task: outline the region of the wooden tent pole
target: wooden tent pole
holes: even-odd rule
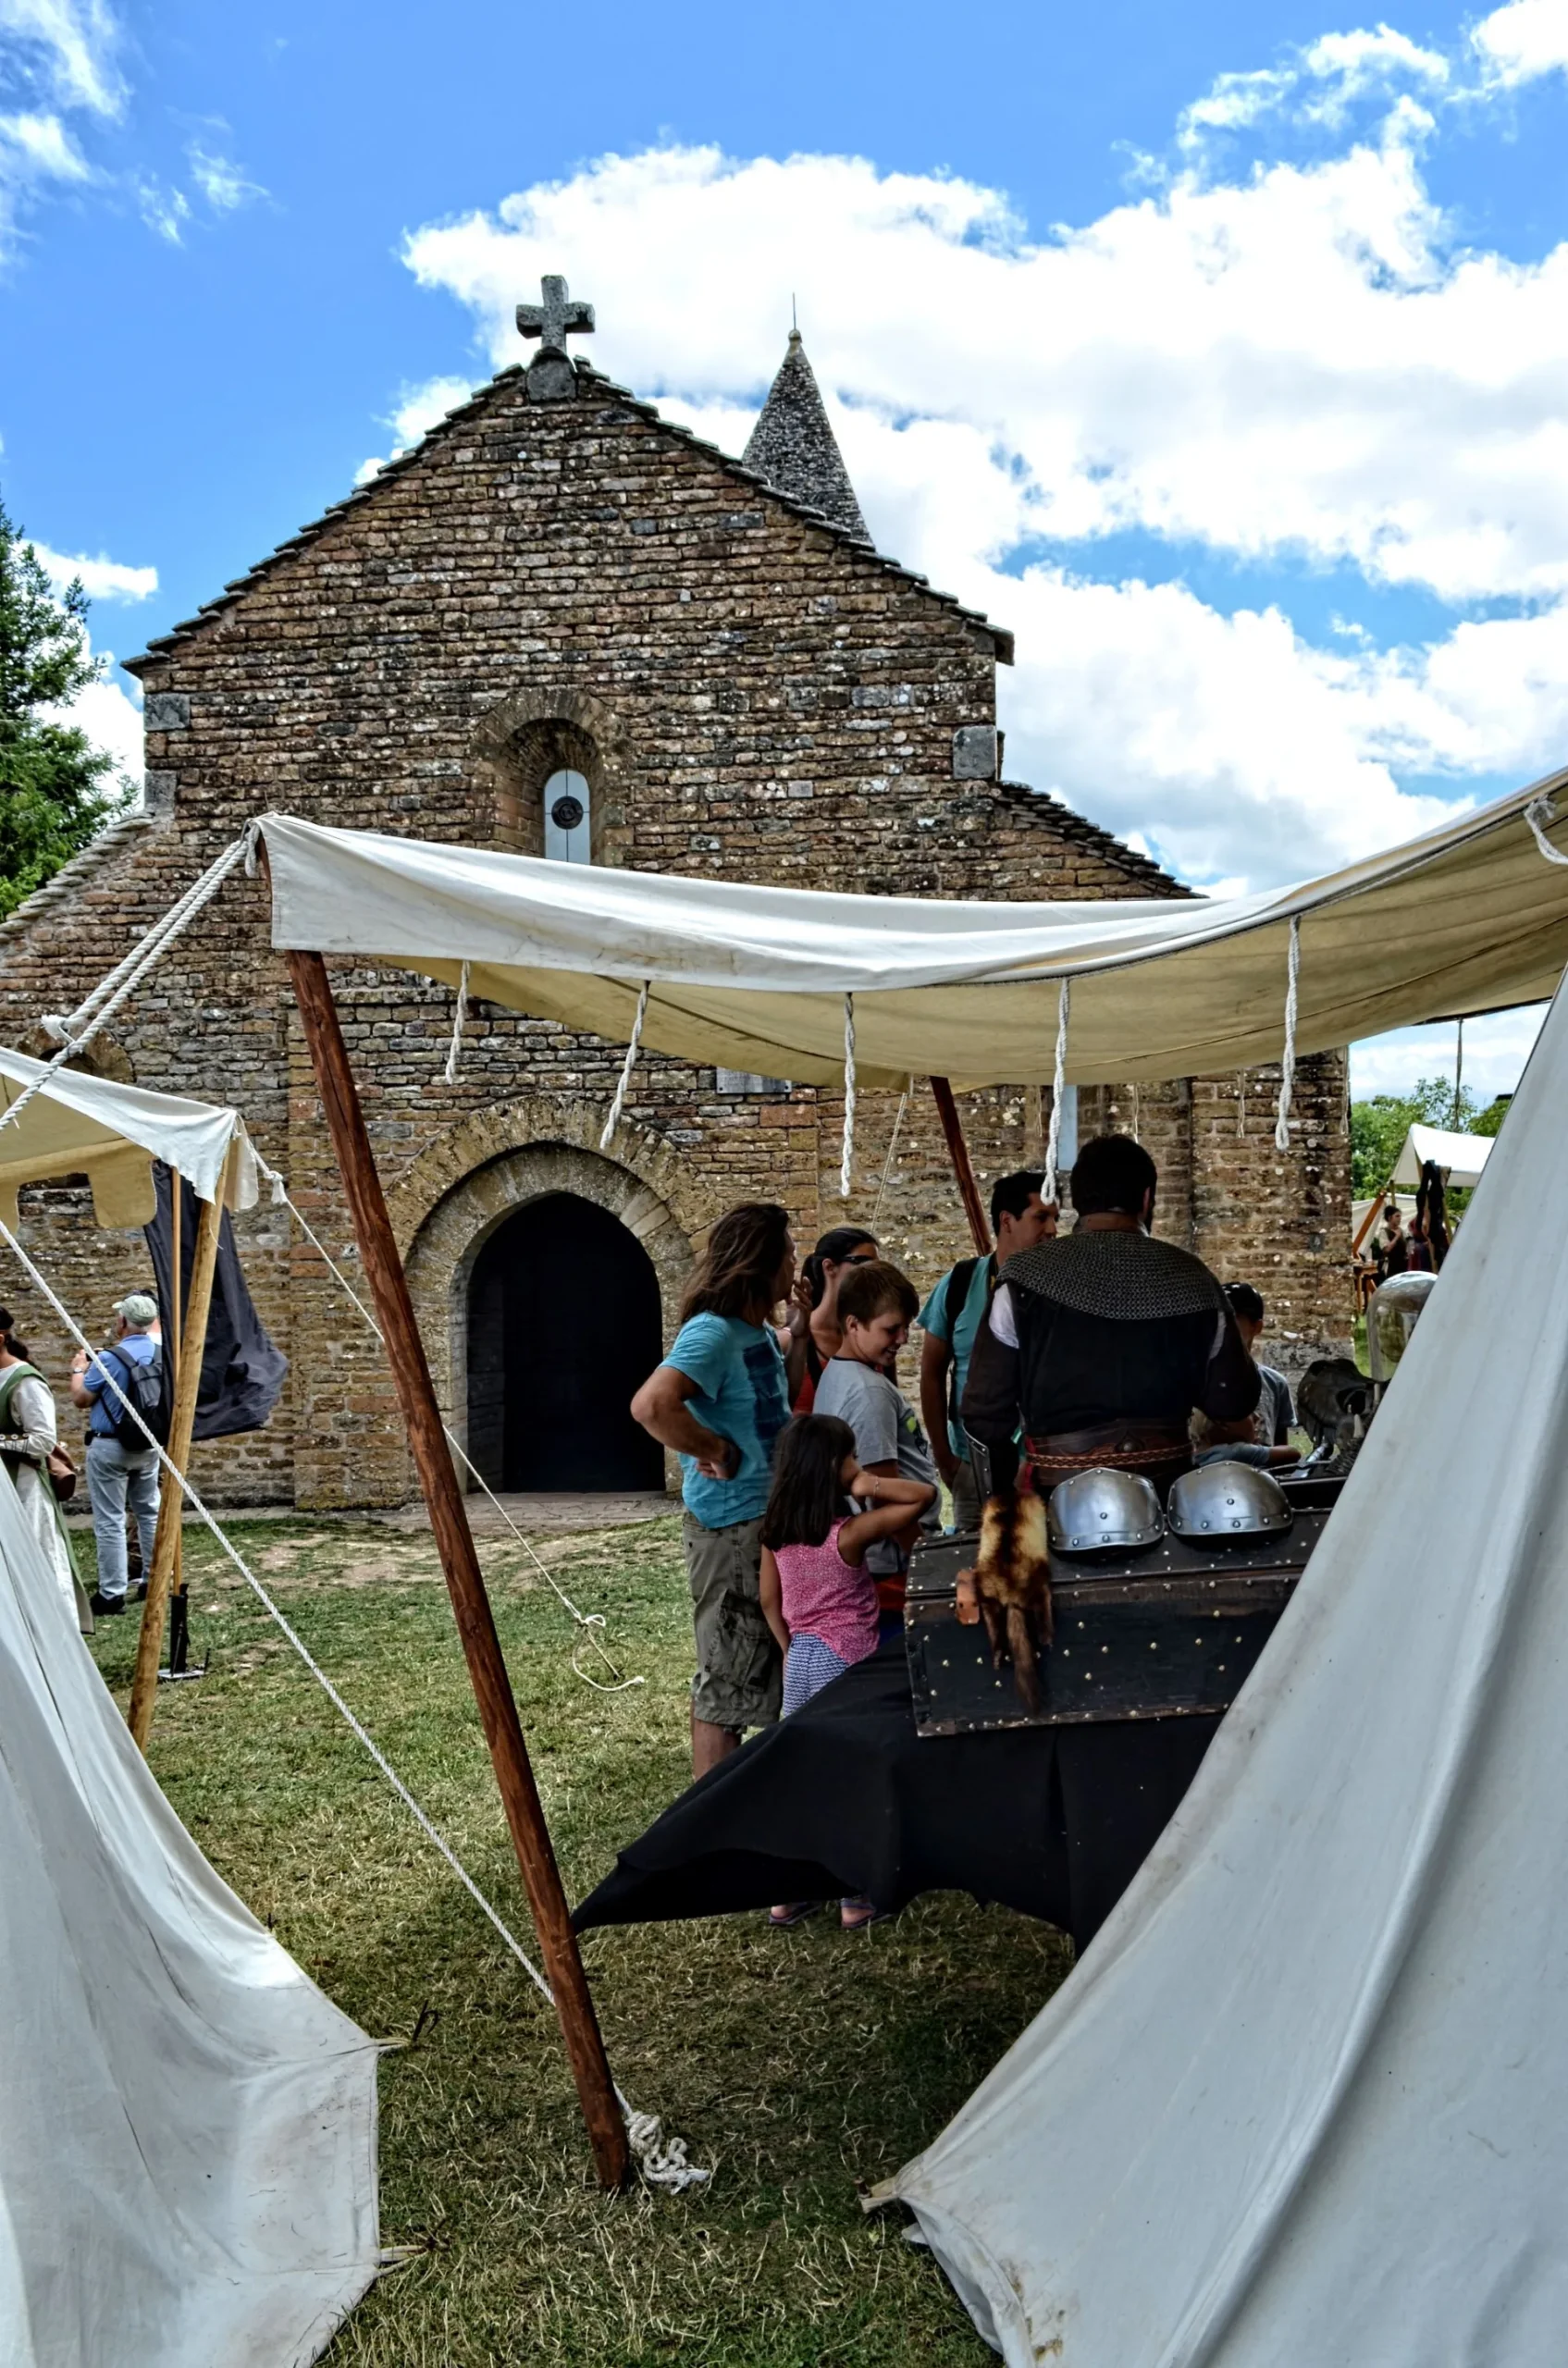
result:
[[[224,1187],[221,1179],[213,1202],[201,1202],[189,1297],[181,1323],[179,1227],[171,1227],[173,1349],[178,1360],[167,1453],[177,1469],[183,1472],[188,1467],[220,1232]],[[165,1471],[163,1474],[154,1553],[140,1631],[130,1711],[131,1735],[144,1754],[150,1733],[169,1595],[179,1556],[184,1493]],[[178,1172],[170,1169],[170,1182],[174,1206],[179,1205],[183,1187]],[[192,1345],[189,1356],[179,1352],[186,1341]]]
[[[450,1595],[600,2181],[611,2189],[623,2184],[630,2164],[626,2134],[530,1762],[376,1166],[325,965],[318,952],[291,951],[287,959],[323,1105]]]
[[[1392,1189],[1392,1178],[1389,1184],[1385,1185],[1376,1197],[1352,1242],[1352,1257],[1359,1257],[1364,1240],[1376,1224],[1378,1215],[1388,1199]]]
[[[979,1188],[973,1172],[950,1083],[945,1077],[931,1076],[930,1081],[975,1248],[982,1256],[988,1254],[993,1246]]]

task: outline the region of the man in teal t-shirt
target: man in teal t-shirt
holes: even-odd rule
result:
[[[1009,1258],[1056,1234],[1057,1210],[1041,1200],[1042,1171],[1019,1171],[999,1179],[991,1192],[991,1218],[997,1247],[989,1257],[974,1257],[949,1269],[931,1292],[916,1321],[924,1332],[920,1370],[921,1412],[938,1470],[952,1495],[956,1525],[961,1532],[978,1528],[982,1499],[969,1457],[969,1441],[957,1416],[975,1338],[989,1309],[999,1272]]]
[[[794,1285],[795,1250],[787,1212],[774,1203],[753,1203],[731,1211],[717,1223],[683,1302],[681,1326],[668,1353],[633,1400],[632,1414],[661,1443],[679,1452],[683,1474],[683,1534],[693,1603],[697,1659],[691,1709],[694,1775],[700,1775],[738,1745],[744,1729],[777,1720],[782,1696],[782,1659],[762,1613],[759,1599],[760,1527],[771,1487],[773,1449],[789,1415],[783,1353],[769,1319]]]

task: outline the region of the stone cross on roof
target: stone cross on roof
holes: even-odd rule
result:
[[[565,277],[549,274],[541,278],[542,304],[520,303],[516,311],[516,326],[525,339],[541,338],[540,358],[547,354],[566,355],[566,336],[571,333],[593,333],[595,327],[594,308],[589,303],[570,300]]]
[[[569,334],[593,332],[596,324],[592,305],[570,299],[566,278],[557,274],[541,277],[542,303],[519,303],[516,313],[517,328],[525,339],[539,338],[541,343],[527,370],[527,388],[531,401],[571,400],[576,393],[576,376],[564,341]]]

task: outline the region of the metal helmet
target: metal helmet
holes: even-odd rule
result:
[[[1147,1478],[1130,1472],[1096,1467],[1071,1475],[1054,1486],[1047,1507],[1048,1539],[1052,1549],[1070,1556],[1110,1550],[1134,1550],[1155,1544],[1163,1534],[1164,1519],[1157,1493]]]
[[[1370,1376],[1380,1390],[1386,1388],[1408,1347],[1413,1331],[1438,1280],[1437,1274],[1413,1270],[1391,1277],[1374,1292],[1367,1307],[1366,1332]]]
[[[1227,1538],[1255,1538],[1279,1536],[1291,1525],[1293,1511],[1277,1481],[1265,1470],[1241,1462],[1220,1459],[1181,1474],[1171,1487],[1168,1499],[1168,1525],[1177,1536],[1192,1544],[1209,1544]]]

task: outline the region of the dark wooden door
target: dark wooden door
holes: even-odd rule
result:
[[[489,1485],[509,1490],[599,1493],[658,1490],[663,1486],[663,1451],[630,1418],[629,1400],[662,1353],[660,1292],[652,1263],[634,1235],[609,1212],[575,1195],[557,1192],[532,1202],[502,1223],[475,1260],[469,1289],[470,1451]]]

